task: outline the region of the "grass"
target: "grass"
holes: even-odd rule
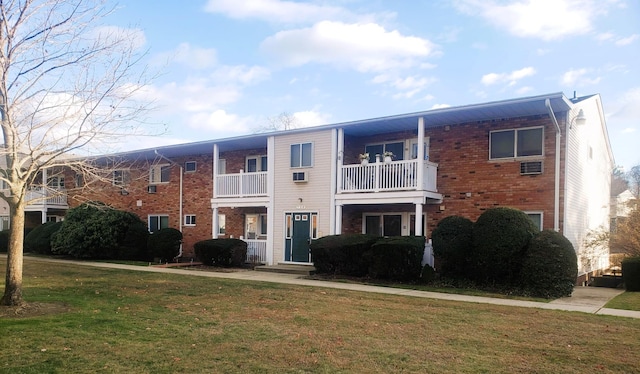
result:
[[[439,373],[607,373],[640,371],[640,320],[587,314],[455,302],[329,289],[209,278],[187,275],[160,274],[49,263],[25,258],[24,294],[27,301],[41,305],[63,305],[65,310],[55,314],[18,318],[0,317],[0,373],[174,373],[211,372],[240,373],[378,373],[401,372]]]
[[[640,292],[624,292],[608,302],[605,306],[605,308],[621,309],[626,310],[640,311]]]

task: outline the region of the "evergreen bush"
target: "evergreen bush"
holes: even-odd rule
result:
[[[59,230],[62,225],[62,222],[48,222],[32,229],[24,238],[24,251],[48,255],[52,254],[51,245],[51,237]]]
[[[548,298],[557,298],[571,296],[577,276],[577,257],[573,246],[569,240],[561,234],[552,230],[543,230],[535,235],[530,242],[525,253],[520,276],[522,285],[527,293],[532,296]]]
[[[183,236],[179,230],[172,228],[163,228],[149,235],[147,248],[152,257],[164,262],[169,262],[174,260],[179,254]]]
[[[246,260],[247,248],[247,243],[239,239],[208,239],[194,244],[194,251],[197,258],[204,264],[209,266],[232,267],[239,267],[243,266]]]
[[[631,292],[640,292],[640,257],[631,257],[623,260],[622,263],[622,269],[623,281],[625,286],[625,290]]]
[[[310,245],[312,260],[317,273],[336,274],[361,277],[366,275],[368,271],[368,264],[365,260],[364,255],[378,238],[364,234],[350,234],[348,235],[332,235],[323,237],[313,241]]]
[[[466,218],[459,216],[448,216],[440,221],[432,233],[432,241],[434,256],[438,261],[438,272],[443,276],[455,278],[465,278],[469,276],[471,269],[471,260],[473,256],[473,222]]]
[[[529,242],[539,230],[533,222],[524,212],[513,208],[500,207],[489,209],[482,213],[473,225],[474,267],[473,277],[480,283],[492,283],[506,285],[516,285],[522,265],[522,260]]]
[[[425,237],[389,237],[387,238],[380,238],[372,245],[371,250],[366,253],[365,257],[369,264],[369,276],[376,279],[385,279],[403,281],[412,281],[420,278],[425,245]]]

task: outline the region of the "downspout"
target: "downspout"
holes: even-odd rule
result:
[[[561,130],[554,113],[551,107],[550,101],[547,97],[545,100],[545,105],[549,113],[549,115],[556,128],[555,155],[555,173],[554,184],[555,182],[554,191],[554,231],[559,232],[560,230],[559,226],[560,196],[559,197],[560,189],[560,168]]]
[[[158,151],[154,150],[155,155],[160,158],[165,160],[171,164],[179,167],[180,171],[179,195],[179,230],[182,234],[183,228],[183,181],[183,167],[179,164],[172,160],[158,153]],[[181,243],[178,256],[176,258],[182,257],[183,253],[183,248]]]

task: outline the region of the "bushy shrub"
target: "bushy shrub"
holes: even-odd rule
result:
[[[370,251],[366,253],[365,257],[369,263],[369,276],[378,279],[386,279],[404,281],[418,280],[422,270],[422,262],[425,244],[425,237],[390,237],[388,238],[379,238],[372,246]]]
[[[424,283],[429,283],[436,279],[436,273],[435,269],[428,264],[425,264],[422,269],[422,271],[420,275],[420,280]]]
[[[630,257],[632,258],[627,258],[622,261],[622,269],[623,281],[625,285],[625,290],[632,292],[640,292],[640,257]]]
[[[571,242],[561,234],[552,230],[545,230],[536,234],[529,243],[524,258],[520,276],[522,285],[530,296],[549,298],[567,297],[571,295],[577,276],[577,257]]]
[[[51,245],[51,238],[60,228],[63,222],[48,222],[32,229],[24,238],[24,251],[48,255],[52,254]]]
[[[146,249],[148,233],[145,223],[132,213],[113,209],[99,203],[90,203],[69,210],[61,227],[52,237],[52,252],[56,254],[63,254],[84,259],[142,259],[148,257]]]
[[[365,276],[368,271],[368,264],[364,258],[364,253],[368,251],[378,238],[369,235],[361,234],[354,234],[352,235],[336,235],[326,236],[313,241],[310,245],[312,260],[317,273],[336,274],[352,276]]]
[[[2,230],[4,231],[0,231],[0,253],[4,253],[8,252],[8,246],[9,240],[10,230]]]
[[[438,261],[438,271],[441,275],[456,278],[463,278],[468,277],[471,269],[471,261],[473,254],[473,222],[466,218],[459,216],[448,216],[440,221],[432,234],[432,240],[434,256]]]
[[[505,285],[516,284],[521,270],[523,256],[530,241],[539,230],[529,217],[522,211],[515,209],[503,207],[499,207],[486,210],[473,225],[474,262],[475,270],[473,274],[475,281],[501,284]]]
[[[247,243],[239,239],[211,239],[194,243],[194,251],[196,256],[203,264],[211,266],[232,267],[240,267],[245,263],[247,251]]]
[[[149,235],[147,248],[152,257],[160,259],[162,261],[167,262],[171,261],[179,255],[181,245],[183,237],[182,233],[178,230],[173,228],[163,228]]]

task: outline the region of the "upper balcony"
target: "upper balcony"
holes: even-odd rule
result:
[[[65,190],[51,188],[47,187],[35,186],[29,188],[27,191],[26,200],[30,202],[27,209],[31,210],[38,209],[51,208],[68,209],[67,195]]]
[[[409,191],[414,191],[419,190],[424,191],[437,192],[436,184],[437,178],[437,164],[432,162],[426,161],[421,162],[416,159],[411,160],[406,160],[386,162],[382,162],[378,161],[373,163],[363,164],[342,165],[340,169],[341,177],[338,189],[338,193],[359,193]],[[418,168],[422,168],[422,179],[419,181],[419,175]]]
[[[247,173],[240,169],[240,173],[230,174],[220,174],[215,176],[214,198],[232,198],[255,197],[260,197],[267,196],[267,171],[261,172],[251,172]]]

